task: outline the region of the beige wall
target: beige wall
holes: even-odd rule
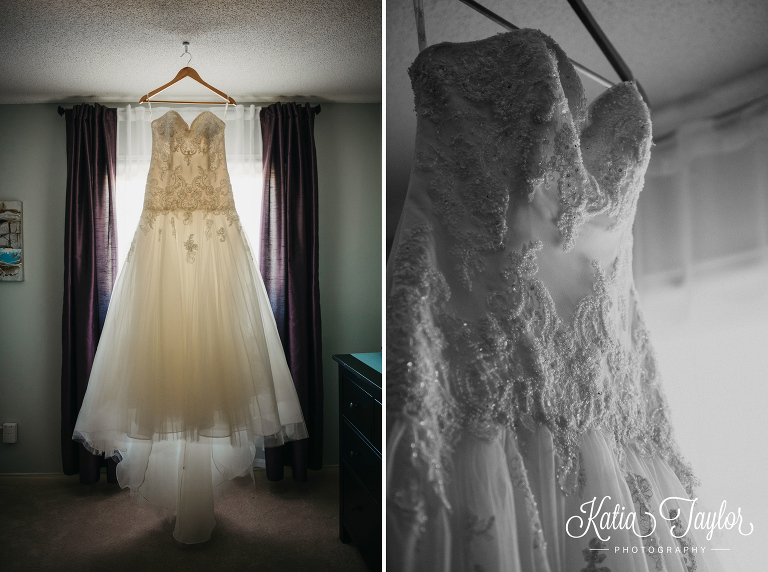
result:
[[[19,437],[17,444],[0,444],[0,473],[61,473],[60,428],[61,317],[63,294],[63,247],[66,174],[65,121],[56,112],[57,104],[29,105],[0,105],[0,200],[23,200],[25,282],[0,282],[0,400],[0,422],[18,422]],[[318,162],[320,242],[320,281],[325,389],[325,424],[324,463],[338,464],[338,400],[336,364],[330,357],[335,353],[381,351],[381,104],[324,104],[316,120],[316,142]]]

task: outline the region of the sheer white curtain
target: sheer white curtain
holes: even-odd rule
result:
[[[678,440],[702,483],[700,493],[713,511],[725,499],[729,511],[741,507],[746,522],[754,523],[755,531],[768,531],[768,497],[754,493],[763,489],[762,480],[768,465],[766,450],[755,445],[766,441],[765,404],[768,400],[768,196],[768,98],[726,115],[685,125],[673,137],[654,146],[635,222],[635,275],[652,340],[657,352]],[[732,551],[744,571],[758,570],[763,557],[757,532],[751,536],[729,535]]]
[[[686,281],[739,264],[763,260],[768,249],[768,98],[757,103],[718,118],[699,121],[685,125],[671,137],[653,148],[644,188],[639,200],[635,228],[635,276],[647,285],[671,280]]]
[[[261,108],[254,105],[229,106],[224,117],[225,110],[223,106],[195,106],[173,106],[188,125],[201,113],[208,110],[226,122],[225,141],[227,163],[237,209],[243,226],[253,247],[254,256],[259,256],[260,221],[262,189],[262,145],[259,113]],[[153,106],[151,116],[148,107],[129,105],[117,111],[117,166],[116,205],[119,268],[121,268],[140,218],[152,146],[150,122],[173,108],[169,106]]]

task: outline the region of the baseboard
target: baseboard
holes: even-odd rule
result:
[[[45,476],[56,475],[67,476],[60,472],[45,472],[41,473],[0,473],[0,477],[5,476]]]

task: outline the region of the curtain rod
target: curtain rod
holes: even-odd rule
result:
[[[634,77],[627,65],[610,42],[581,0],[567,0],[620,77],[624,81],[634,81],[641,95],[650,108],[650,103],[644,90],[640,84]],[[474,0],[458,0],[496,23],[509,30],[516,30],[521,29]],[[569,59],[575,69],[583,75],[606,87],[611,87],[616,84],[570,58]],[[423,10],[416,9],[417,19],[417,26],[419,30],[420,40],[423,33]],[[420,24],[418,21],[420,15],[422,19]]]
[[[316,115],[320,114],[321,110],[321,104],[320,106],[319,104],[311,108],[315,111]],[[66,110],[66,109],[59,105],[57,111],[60,116],[63,116]]]
[[[726,119],[743,111],[753,106],[757,107],[762,104],[768,104],[768,93],[749,100],[734,107],[712,114],[694,118],[689,120],[657,137],[653,138],[654,143],[662,143],[672,138],[684,125],[695,122],[711,120],[716,121]]]

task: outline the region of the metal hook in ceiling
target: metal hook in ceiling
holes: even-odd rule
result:
[[[184,47],[184,52],[179,56],[181,57],[185,55],[190,55],[189,60],[187,60],[186,65],[188,67],[190,62],[192,58],[192,54],[189,51],[189,42],[187,41],[183,41],[182,43]]]

